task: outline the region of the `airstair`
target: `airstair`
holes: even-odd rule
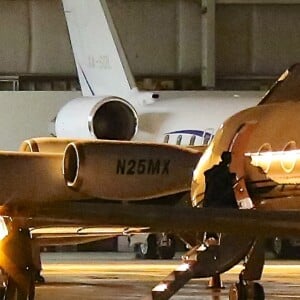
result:
[[[231,235],[220,235],[219,243],[215,245],[210,245],[210,246],[202,244],[193,248],[184,255],[182,264],[180,265],[163,280],[153,288],[151,294],[152,300],[164,300],[169,299],[189,281],[193,278],[212,278],[211,282],[212,286],[210,287],[221,288],[222,286],[219,275],[228,270],[241,261],[250,250],[254,240],[241,236],[239,237]]]

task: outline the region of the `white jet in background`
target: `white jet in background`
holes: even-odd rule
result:
[[[173,144],[203,146],[207,145],[213,136],[220,123],[234,113],[243,109],[257,104],[262,94],[261,92],[203,91],[140,91],[137,87],[107,5],[105,0],[63,0],[63,5],[83,97],[78,98],[71,101],[61,108],[56,118],[55,125],[55,133],[56,137],[75,138],[86,138],[156,142],[165,142]],[[138,255],[142,257],[156,257],[157,247],[164,250],[159,252],[160,256],[166,258],[173,257],[174,253],[173,239],[166,238],[164,234],[155,235],[146,233],[132,236],[131,241]],[[161,245],[169,245],[162,249]]]

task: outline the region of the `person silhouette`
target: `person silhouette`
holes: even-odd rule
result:
[[[236,180],[236,174],[229,171],[229,167],[231,160],[231,152],[227,151],[224,151],[221,156],[221,162],[204,172],[205,180],[205,189],[203,203],[203,207],[232,208],[238,208],[234,193],[233,186]]]

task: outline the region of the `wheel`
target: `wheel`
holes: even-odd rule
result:
[[[246,289],[245,285],[243,283],[239,282],[232,285],[229,290],[229,300],[247,300]]]
[[[271,250],[277,258],[286,258],[290,257],[291,253],[291,248],[292,248],[288,240],[282,239],[278,237],[276,237],[271,240]]]
[[[41,273],[39,273],[35,275],[35,283],[40,284],[46,283],[45,282],[45,278],[41,275],[39,274]]]
[[[157,252],[157,240],[155,235],[154,234],[150,234],[147,239],[147,242],[143,243],[136,244],[134,248],[135,254],[136,254],[136,258],[145,259],[155,259],[158,257]]]
[[[175,239],[172,235],[168,235],[166,240],[163,245],[158,247],[158,254],[161,259],[171,259],[174,257],[176,250],[176,244]]]
[[[256,282],[253,282],[253,299],[256,300],[264,300],[265,298],[264,290],[262,285]]]
[[[256,282],[239,282],[232,285],[229,291],[229,300],[264,300],[265,298],[264,290],[261,284],[260,284]]]

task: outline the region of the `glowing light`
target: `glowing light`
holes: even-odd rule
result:
[[[204,244],[203,242],[198,248],[197,251],[206,251],[207,249],[207,248]]]
[[[253,166],[260,167],[268,177],[277,182],[281,184],[293,184],[300,183],[300,149],[291,149],[293,150],[273,151],[262,152],[252,153],[247,153],[244,155],[251,157],[251,163]]]
[[[262,168],[262,170],[266,173],[268,172],[273,158],[273,152],[269,151],[265,151],[267,152],[248,153],[245,154],[245,156],[250,156],[251,158],[251,164],[254,166]]]
[[[0,240],[1,240],[6,236],[8,235],[8,230],[5,222],[3,217],[0,216]]]
[[[157,292],[163,292],[168,289],[168,287],[166,283],[161,283],[159,284],[152,289],[152,291]]]
[[[188,263],[184,263],[180,265],[176,268],[176,271],[179,271],[184,272],[188,270],[189,270],[190,266]]]

